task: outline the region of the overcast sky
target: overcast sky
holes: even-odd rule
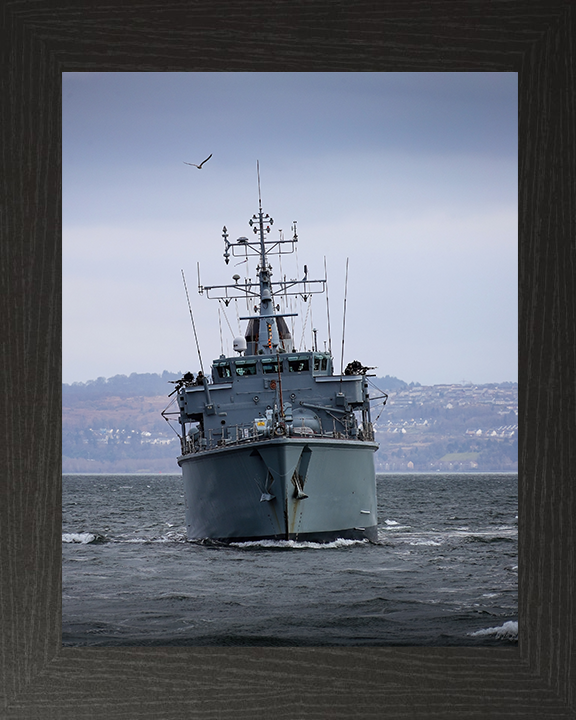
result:
[[[262,207],[275,219],[270,238],[298,221],[298,254],[282,258],[282,273],[294,278],[307,263],[310,277],[323,278],[326,256],[333,355],[339,370],[346,258],[349,266],[344,364],[356,358],[376,372],[427,385],[466,382],[481,383],[517,381],[517,75],[513,73],[103,73],[63,73],[63,383],[137,372],[198,371],[199,364],[180,270],[185,272],[205,368],[223,351],[229,355],[244,307],[231,305],[219,321],[218,302],[197,293],[197,261],[203,285],[229,283],[233,274],[246,275],[246,265],[224,264],[222,228],[225,224],[232,240],[249,233],[248,221],[258,208],[256,161],[260,163]],[[302,336],[303,317],[296,322],[295,343],[310,348],[312,325],[317,328],[319,349],[328,340],[325,295],[315,296]],[[182,162],[201,163],[211,152],[213,156],[200,171]],[[281,277],[277,258],[273,258],[274,281]]]

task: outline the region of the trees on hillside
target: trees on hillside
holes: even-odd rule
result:
[[[117,375],[107,379],[102,377],[82,383],[63,384],[63,401],[71,400],[75,398],[88,399],[96,399],[108,396],[129,397],[149,397],[163,395],[168,396],[173,388],[169,381],[178,379],[183,376],[181,372],[170,372],[165,370],[161,375],[153,373],[132,373],[128,376],[124,375]]]

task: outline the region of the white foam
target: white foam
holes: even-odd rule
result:
[[[83,533],[62,533],[62,543],[74,543],[87,544],[92,542],[98,537],[94,534],[85,532]]]
[[[359,540],[339,538],[334,541],[327,543],[305,541],[285,540],[263,540],[257,541],[235,542],[228,543],[232,546],[244,549],[246,548],[285,549],[330,549],[347,547],[355,545],[367,544],[368,540],[364,539]]]
[[[448,533],[448,537],[452,537],[471,538],[472,540],[487,541],[507,540],[511,539],[514,540],[517,536],[517,529],[512,527],[503,527],[488,531],[484,530],[471,531],[469,530],[465,531],[458,528],[453,533]]]
[[[410,525],[403,525],[396,521],[387,519],[385,522],[385,528],[383,528],[387,531],[394,531],[410,529]]]
[[[498,639],[505,638],[510,640],[514,640],[518,639],[518,621],[507,621],[501,626],[484,629],[471,633],[467,633],[471,636],[493,636]]]
[[[153,539],[151,542],[162,543],[187,542],[187,536],[185,531],[168,531],[167,533],[159,537]]]
[[[122,535],[112,540],[105,538],[101,535],[90,533],[62,533],[62,543],[71,543],[88,544],[98,540],[116,543],[135,544],[187,542],[187,538],[185,532],[169,531],[161,536],[128,538]]]
[[[414,546],[439,546],[443,544],[443,542],[438,540],[433,540],[429,539],[431,540],[416,540],[409,542],[409,545]]]

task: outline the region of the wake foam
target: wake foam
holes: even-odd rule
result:
[[[162,543],[187,543],[187,536],[185,531],[174,530],[176,531],[169,531],[159,537],[153,539],[151,542]]]
[[[96,534],[85,532],[81,533],[62,533],[62,543],[70,543],[87,544],[101,542],[106,542],[106,538],[100,534]]]
[[[169,531],[160,536],[142,537],[135,537],[129,538],[125,536],[113,537],[109,537],[96,533],[85,532],[77,533],[62,533],[62,543],[83,544],[101,543],[120,544],[139,544],[162,543],[184,543],[188,542],[185,531],[175,530]]]
[[[411,526],[402,524],[394,520],[386,519],[384,522],[385,527],[382,528],[387,531],[394,531],[405,530],[410,529]]]
[[[307,541],[283,540],[265,540],[238,542],[230,542],[228,545],[243,549],[251,549],[255,548],[268,549],[290,550],[307,549],[332,549],[349,547],[359,545],[363,545],[370,542],[366,539],[357,540],[340,538],[330,542],[326,543]]]
[[[159,536],[127,538],[122,536],[114,540],[115,543],[134,544],[172,543],[187,543],[188,541],[185,532],[175,531],[171,531]]]
[[[468,633],[469,636],[478,637],[493,636],[497,639],[501,639],[518,640],[518,621],[507,621],[502,626],[483,629],[472,633]]]

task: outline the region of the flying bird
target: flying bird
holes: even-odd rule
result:
[[[195,167],[199,169],[202,169],[202,167],[212,156],[212,154],[210,154],[207,158],[198,165],[184,161],[184,163]]]

